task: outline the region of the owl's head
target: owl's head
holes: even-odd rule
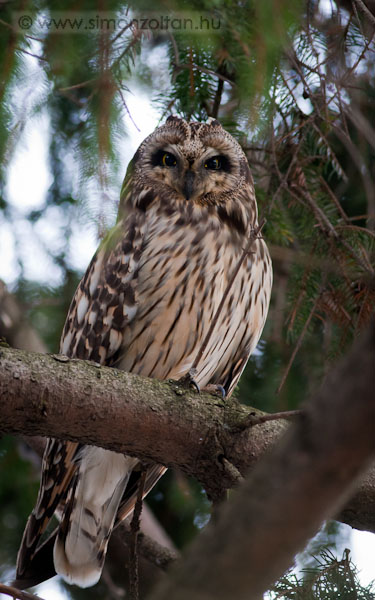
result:
[[[154,131],[151,135],[147,137],[138,150],[134,158],[134,165],[138,174],[142,176],[143,184],[161,184],[169,188],[169,192],[187,201],[202,203],[207,203],[215,202],[215,195],[230,192],[252,180],[246,158],[240,146],[229,133],[225,131],[217,120],[211,119],[206,123],[189,122],[174,116],[170,116],[164,125]]]
[[[216,211],[238,213],[238,217],[243,223],[243,228],[249,221],[250,215],[244,213],[256,212],[253,183],[246,157],[237,141],[214,119],[209,119],[207,123],[188,122],[175,116],[170,116],[165,123],[146,138],[137,151],[132,162],[132,191],[134,195],[134,184],[139,194],[139,202],[145,208],[157,198],[163,203],[175,206],[186,207],[190,210],[206,207]]]

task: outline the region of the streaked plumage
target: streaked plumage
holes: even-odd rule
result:
[[[246,158],[237,142],[213,119],[208,124],[190,123],[176,117],[171,117],[142,143],[129,167],[122,191],[118,222],[96,253],[73,298],[61,340],[61,352],[69,356],[90,360],[150,377],[178,379],[188,373],[201,346],[234,269],[248,240],[250,228],[257,226],[257,210],[253,184]],[[131,512],[136,492],[138,460],[101,449],[68,442],[49,440],[44,458],[41,486],[36,506],[28,521],[18,558],[17,580],[21,587],[29,586],[37,568],[39,539],[55,510],[61,519],[54,546],[55,570],[67,581],[85,587],[94,584],[100,576],[110,533],[115,523]],[[258,238],[239,272],[197,369],[195,380],[202,387],[212,384],[222,385],[230,396],[259,339],[267,314],[272,282],[271,263],[265,242]],[[146,494],[166,469],[162,466],[149,467],[145,489]]]

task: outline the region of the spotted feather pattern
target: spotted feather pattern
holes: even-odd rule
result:
[[[251,230],[257,226],[257,209],[252,179],[247,161],[239,145],[214,119],[207,124],[189,123],[176,117],[172,117],[142,143],[129,167],[121,194],[118,222],[95,254],[73,298],[61,339],[61,352],[69,356],[93,361],[149,377],[180,379],[190,370],[209,329],[230,279],[248,241]],[[37,561],[40,536],[56,510],[61,520],[54,542],[54,567],[67,581],[84,587],[94,584],[100,577],[109,537],[113,527],[133,510],[137,489],[137,477],[129,477],[139,469],[139,460],[98,448],[50,440],[45,453],[41,486],[36,506],[27,524],[18,559],[17,579],[20,584],[31,581],[33,568]],[[230,396],[259,339],[266,319],[272,283],[271,263],[264,239],[256,239],[234,282],[197,368],[196,381],[201,387],[219,383]],[[165,471],[165,467],[156,465],[147,470],[145,495]],[[167,152],[175,158],[174,168],[166,168],[160,158]],[[223,169],[208,169],[211,157],[218,157]]]

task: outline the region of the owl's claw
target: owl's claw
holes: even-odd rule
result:
[[[196,391],[198,393],[200,393],[200,388],[199,384],[195,381],[194,377],[196,374],[196,369],[190,369],[186,375],[185,375],[178,380],[179,384],[189,388],[189,387],[193,387]]]
[[[203,388],[202,391],[204,392],[208,392],[208,393],[221,396],[222,399],[225,399],[226,395],[226,391],[224,387],[222,385],[218,384],[209,384]]]
[[[180,378],[177,382],[180,385],[184,387],[189,388],[193,387],[197,393],[204,392],[214,395],[219,395],[224,400],[226,396],[226,390],[222,385],[218,384],[209,384],[201,389],[199,385],[194,378],[196,374],[196,369],[190,369],[187,374]]]

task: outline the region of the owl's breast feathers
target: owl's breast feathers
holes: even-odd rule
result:
[[[61,349],[63,353],[89,359],[143,375],[163,379],[181,377],[189,370],[210,326],[229,280],[247,242],[251,225],[257,224],[252,196],[246,199],[252,210],[246,210],[245,196],[243,202],[227,202],[225,206],[206,206],[168,202],[149,189],[129,198],[126,214],[99,249],[76,293],[64,331]],[[251,253],[242,266],[220,314],[211,339],[204,353],[196,378],[199,384],[218,383],[231,392],[259,338],[266,318],[272,281],[271,263],[264,241],[260,239],[254,242]]]

